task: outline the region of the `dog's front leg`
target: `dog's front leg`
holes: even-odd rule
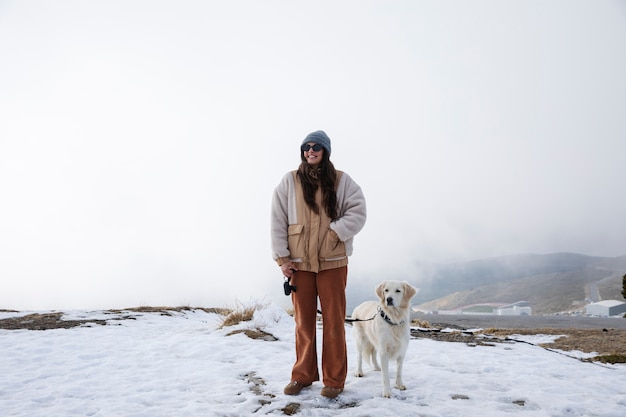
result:
[[[402,355],[401,355],[397,357],[396,364],[396,372],[395,387],[400,390],[406,390],[406,387],[403,382],[402,377],[402,372],[404,356]]]
[[[380,357],[381,360],[382,376],[383,387],[382,396],[388,399],[391,395],[390,381],[389,370],[389,357],[388,353],[382,350]]]

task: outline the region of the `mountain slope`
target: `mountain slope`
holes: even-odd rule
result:
[[[465,262],[435,265],[420,265],[421,272],[415,281],[421,291],[414,299],[414,304],[428,301],[460,291],[474,289],[482,286],[498,284],[533,276],[578,270],[586,266],[609,260],[610,258],[598,257],[569,253],[558,253],[554,254],[540,255],[529,254],[508,256]]]
[[[533,309],[533,314],[548,314],[579,309],[583,308],[589,296],[586,289],[588,284],[598,282],[598,288],[602,299],[621,299],[621,277],[626,271],[626,257],[610,258],[595,258],[595,262],[586,263],[581,261],[589,260],[593,257],[569,257],[575,261],[569,264],[572,269],[564,271],[523,277],[515,279],[506,279],[455,292],[446,296],[420,304],[416,307],[425,310],[453,310],[469,305],[487,303],[511,303],[523,300],[528,301]],[[559,263],[560,267],[565,268],[566,263]]]

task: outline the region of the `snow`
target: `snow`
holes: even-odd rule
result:
[[[363,378],[353,377],[355,352],[350,326],[347,330],[349,373],[344,392],[334,401],[320,396],[321,382],[295,396],[285,396],[281,391],[288,382],[294,358],[293,320],[280,306],[266,305],[255,313],[253,320],[220,330],[221,316],[200,310],[173,312],[169,315],[123,311],[118,313],[76,311],[65,313],[64,319],[104,319],[109,324],[40,331],[18,330],[0,330],[0,415],[11,416],[146,416],[215,416],[284,415],[283,409],[290,403],[300,403],[296,416],[581,416],[624,417],[626,408],[626,366],[582,362],[577,358],[585,354],[546,350],[533,344],[545,342],[554,336],[519,336],[520,342],[496,343],[491,346],[477,346],[419,338],[411,340],[404,368],[407,391],[394,390],[390,399],[381,398],[380,373],[365,365]],[[230,331],[260,328],[277,337],[277,341],[254,340],[241,333],[229,336]],[[26,313],[0,313],[0,319]]]

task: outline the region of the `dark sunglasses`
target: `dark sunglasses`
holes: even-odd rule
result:
[[[309,145],[311,144],[305,144],[301,146],[301,150],[302,152],[306,152],[310,150],[311,149],[316,152],[318,152],[324,148],[319,144]]]

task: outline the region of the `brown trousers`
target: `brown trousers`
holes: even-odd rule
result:
[[[324,386],[343,389],[347,373],[347,355],[345,333],[347,266],[318,272],[299,271],[295,273],[292,279],[292,285],[297,286],[297,291],[292,293],[292,300],[294,307],[294,311],[296,343],[296,361],[292,370],[292,381],[297,381],[303,384],[308,384],[319,380],[316,337],[317,317],[317,298],[319,297],[323,323],[322,358],[322,374]]]

